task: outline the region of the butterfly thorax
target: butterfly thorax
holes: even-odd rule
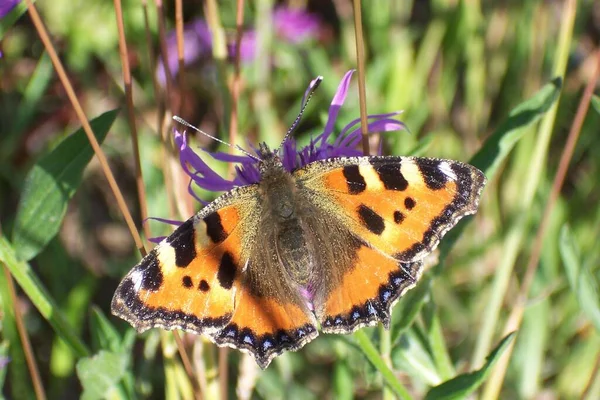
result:
[[[259,191],[263,210],[262,223],[263,231],[267,233],[267,240],[271,240],[279,261],[284,267],[293,281],[300,286],[308,285],[312,267],[315,263],[313,259],[315,252],[308,241],[302,217],[305,211],[303,207],[304,203],[301,198],[295,181],[291,173],[286,170],[278,156],[274,152],[262,153],[263,158],[260,166],[261,178]]]

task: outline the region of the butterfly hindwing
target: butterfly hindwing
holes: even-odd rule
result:
[[[402,263],[366,245],[362,245],[357,248],[355,257],[352,261],[352,265],[347,268],[348,273],[344,275],[338,285],[326,295],[325,300],[317,309],[318,318],[322,325],[322,330],[327,333],[351,333],[364,326],[374,325],[381,321],[385,327],[389,327],[392,306],[404,293],[415,285],[420,276],[422,269],[421,262],[407,263]]]
[[[274,357],[286,351],[296,351],[318,335],[315,318],[306,308],[301,305],[271,297],[259,296],[245,288],[238,291],[235,299],[236,307],[231,321],[221,330],[211,335],[211,339],[220,345],[227,345],[251,353],[261,368],[266,368]]]

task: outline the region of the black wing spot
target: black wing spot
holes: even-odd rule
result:
[[[225,252],[222,257],[217,275],[218,280],[220,285],[225,289],[231,289],[235,278],[236,270],[236,266],[232,256],[230,252]]]
[[[156,251],[153,250],[143,259],[140,265],[140,268],[142,272],[142,277],[141,288],[145,290],[152,291],[156,291],[162,286],[163,280],[163,275],[161,270],[159,261],[156,255]]]
[[[385,222],[383,218],[373,210],[362,203],[358,208],[358,213],[361,221],[364,226],[370,231],[375,234],[380,235],[384,231],[385,227]]]
[[[401,166],[399,162],[393,163],[387,163],[379,161],[373,164],[374,168],[385,188],[389,190],[393,190],[402,191],[406,190],[408,186],[408,182],[403,175],[401,171]]]
[[[190,218],[180,226],[176,230],[172,235],[167,238],[167,241],[175,251],[175,264],[179,267],[186,268],[196,256],[195,239],[195,231],[193,223],[193,218]]]
[[[343,174],[346,180],[347,185],[349,193],[353,195],[359,194],[366,190],[366,183],[364,178],[361,174],[358,165],[348,165],[343,168]]]
[[[411,210],[415,207],[416,203],[414,199],[410,197],[406,197],[404,201],[404,204],[407,210]]]
[[[403,213],[400,211],[396,210],[393,215],[395,224],[399,224],[403,222],[405,217]]]
[[[222,242],[226,239],[227,235],[224,228],[222,224],[221,218],[217,211],[205,216],[204,221],[206,224],[206,232],[209,237],[213,243],[217,244]]]
[[[199,284],[198,289],[203,292],[205,292],[209,291],[210,287],[207,281],[205,280],[201,280],[201,281]]]
[[[448,180],[448,176],[441,171],[439,167],[440,167],[441,160],[422,158],[415,159],[424,181],[428,188],[432,190],[439,190],[445,187]]]
[[[184,276],[182,280],[182,282],[183,286],[187,288],[191,288],[193,286],[193,282],[191,277],[189,276]]]

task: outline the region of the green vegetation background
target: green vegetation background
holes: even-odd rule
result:
[[[600,304],[598,290],[600,251],[600,139],[600,100],[595,96],[587,113],[559,197],[546,227],[542,253],[527,298],[524,317],[515,336],[505,336],[506,319],[513,312],[556,171],[586,83],[594,77],[600,30],[600,9],[594,1],[487,2],[438,0],[415,2],[363,1],[363,14],[368,112],[377,114],[403,109],[402,119],[411,131],[383,135],[385,154],[404,155],[415,154],[469,161],[483,170],[489,178],[479,213],[446,238],[422,282],[395,306],[391,332],[372,327],[348,337],[323,335],[300,351],[279,356],[265,372],[233,350],[220,368],[217,349],[203,338],[182,337],[205,398],[218,398],[226,387],[230,398],[250,393],[252,398],[453,398],[462,398],[471,393],[493,399],[493,384],[501,385],[500,398],[600,398]],[[47,398],[193,398],[195,384],[188,379],[171,335],[153,330],[138,337],[128,325],[110,315],[110,300],[120,279],[140,258],[99,163],[83,134],[79,122],[23,3],[0,21],[0,259],[0,296],[2,309],[0,355],[7,363],[0,371],[4,398],[35,398],[31,373],[26,360],[27,346],[18,332],[18,313],[23,320]],[[209,56],[185,70],[186,86],[174,88],[170,97],[153,85],[154,64],[149,49],[158,54],[159,33],[154,3],[149,4],[150,44],[145,33],[142,3],[129,0],[123,4],[125,31],[133,77],[133,98],[149,216],[184,219],[199,207],[186,193],[187,181],[158,132],[170,132],[167,124],[156,129],[169,107],[205,130],[227,140],[231,103],[232,63]],[[296,136],[302,144],[322,129],[331,97],[344,72],[357,66],[351,1],[327,2],[308,2],[309,10],[322,19],[323,32],[317,37],[299,45],[275,41],[254,61],[241,66],[242,89],[239,101],[239,144],[279,141],[295,117],[307,84],[318,74],[326,78],[309,107]],[[61,1],[36,3],[70,79],[106,155],[138,228],[142,229],[114,8],[111,2],[92,0],[80,3]],[[271,1],[244,2],[245,26],[266,38],[272,34]],[[214,14],[230,39],[235,37],[235,1],[222,1]],[[338,119],[337,132],[359,114],[356,77]],[[184,21],[205,16],[201,2],[185,3]],[[174,3],[167,2],[164,10],[167,29],[174,29]],[[152,236],[168,234],[170,227],[150,221]],[[193,145],[215,149],[217,144],[198,136]],[[228,165],[210,162],[221,174],[228,174]],[[17,297],[11,296],[11,274],[17,283]],[[507,366],[499,361],[502,355],[511,356]],[[199,193],[207,199],[215,193]]]

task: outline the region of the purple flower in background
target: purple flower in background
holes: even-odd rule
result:
[[[321,23],[317,17],[302,10],[279,7],[273,11],[273,23],[276,36],[282,40],[295,44],[317,37],[320,31]],[[212,47],[212,37],[205,20],[199,19],[184,26],[184,64],[189,65],[205,57],[211,59]],[[256,31],[251,29],[245,31],[242,36],[240,55],[240,59],[243,64],[254,60],[256,50]],[[168,56],[167,62],[174,78],[177,74],[179,67],[177,47],[176,31],[171,31],[167,36],[166,40]],[[162,58],[158,63],[156,72],[159,83],[166,85],[166,74]],[[227,43],[228,57],[235,58],[235,42]]]
[[[283,7],[278,7],[273,13],[273,18],[276,34],[285,40],[294,43],[299,43],[317,37],[321,27],[321,23],[318,17],[303,10]]]
[[[353,71],[349,71],[345,75],[339,85],[328,111],[328,119],[323,132],[310,141],[309,145],[297,150],[297,144],[294,138],[288,138],[279,151],[284,166],[289,172],[312,162],[334,157],[355,156],[362,156],[362,151],[356,149],[362,140],[358,117],[343,129],[338,137],[333,143],[329,143],[328,139],[332,134],[339,111],[347,96],[349,86]],[[225,153],[207,153],[217,160],[237,163],[235,176],[231,181],[220,176],[208,166],[188,144],[185,133],[174,130],[176,144],[180,150],[180,162],[183,169],[191,178],[189,188],[189,193],[202,203],[207,204],[195,195],[191,185],[193,183],[204,189],[211,191],[227,191],[236,187],[256,183],[261,179],[258,168],[259,162],[248,155],[233,155]],[[391,117],[398,115],[400,112],[374,115],[369,116],[369,132],[385,132],[401,130],[405,128],[405,124]],[[307,91],[311,89],[315,82],[314,80]]]
[[[207,25],[203,20],[196,20],[196,21],[186,25],[183,32],[184,48],[184,64],[188,65],[203,57],[210,57],[212,50],[212,38]],[[177,43],[176,32],[172,31],[167,36],[166,41],[166,45],[168,53],[167,60],[171,72],[174,76],[178,73],[179,63],[177,52]],[[158,64],[156,73],[158,81],[162,84],[166,84],[166,73],[162,58]]]
[[[20,1],[21,0],[0,0],[0,18],[2,18],[8,14]]]

